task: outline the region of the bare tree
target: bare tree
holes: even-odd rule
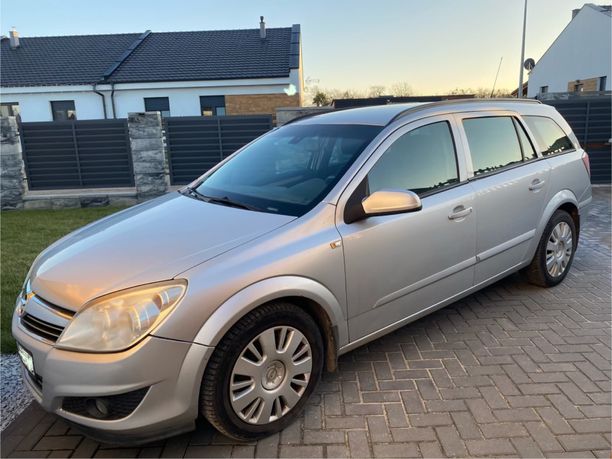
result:
[[[347,89],[343,91],[339,91],[339,95],[334,98],[344,98],[346,99],[359,98],[363,97],[363,92],[353,89]]]
[[[368,97],[380,97],[380,96],[384,95],[386,89],[385,86],[379,85],[374,85],[369,87],[368,93]]]
[[[511,91],[504,89],[496,89],[492,95],[490,89],[481,87],[479,88],[467,88],[456,88],[448,92],[453,95],[473,95],[477,98],[491,98],[510,97]]]
[[[414,94],[412,87],[406,82],[400,82],[393,84],[391,87],[391,91],[394,96],[399,97],[406,96],[410,96]]]

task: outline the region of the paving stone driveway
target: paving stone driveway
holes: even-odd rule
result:
[[[339,371],[325,377],[302,417],[285,431],[254,444],[237,444],[221,436],[203,421],[195,432],[138,448],[121,448],[95,443],[67,426],[64,422],[32,405],[2,434],[2,456],[23,457],[183,457],[343,457],[538,456],[609,457],[611,431],[610,332],[611,297],[610,272],[610,188],[598,188],[590,227],[584,230],[572,270],[563,285],[548,290],[528,285],[518,274],[342,357]]]

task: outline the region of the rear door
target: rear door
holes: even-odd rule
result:
[[[513,269],[525,261],[546,201],[549,184],[550,166],[538,155],[517,114],[510,112],[480,112],[457,115],[458,124],[462,126],[462,134],[465,148],[468,152],[468,172],[475,194],[475,212],[477,229],[476,250],[475,285]]]

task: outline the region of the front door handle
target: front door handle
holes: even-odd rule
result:
[[[467,208],[462,205],[454,208],[451,214],[448,216],[449,220],[456,220],[464,218],[468,216],[472,211],[472,207],[467,207]]]
[[[529,185],[529,190],[532,191],[536,191],[540,189],[544,186],[546,180],[536,179],[532,181],[530,187]]]

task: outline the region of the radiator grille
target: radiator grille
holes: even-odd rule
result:
[[[65,328],[45,321],[44,321],[26,313],[21,319],[21,323],[26,329],[32,333],[55,343]]]

